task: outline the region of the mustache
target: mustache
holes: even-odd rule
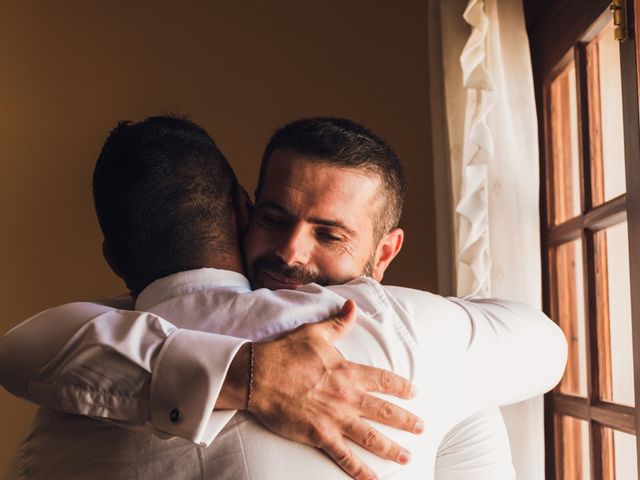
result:
[[[252,280],[256,278],[259,272],[265,271],[277,274],[288,279],[302,284],[315,283],[324,286],[330,284],[329,279],[315,272],[300,266],[292,266],[288,265],[278,257],[261,256],[254,260],[251,265],[250,269]]]

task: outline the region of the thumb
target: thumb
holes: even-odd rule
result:
[[[356,303],[352,300],[347,300],[343,305],[338,313],[333,317],[320,323],[325,338],[328,342],[333,343],[347,335],[355,323],[356,315]]]

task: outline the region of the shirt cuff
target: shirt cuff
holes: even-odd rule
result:
[[[180,329],[168,337],[160,352],[153,368],[150,390],[150,420],[155,430],[180,437],[204,446],[209,445],[235,413],[235,411],[213,411],[230,365],[241,346],[249,341],[244,339],[184,329]]]

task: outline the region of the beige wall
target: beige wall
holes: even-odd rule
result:
[[[366,124],[397,148],[411,178],[404,225],[408,235],[404,251],[390,272],[386,281],[426,289],[435,289],[436,273],[428,92],[427,11],[421,0],[393,2],[368,0],[305,2],[241,2],[231,7],[225,2],[174,2],[6,2],[0,8],[0,215],[3,233],[0,237],[0,287],[3,294],[0,304],[0,333],[37,311],[59,303],[114,294],[123,289],[101,260],[99,232],[93,214],[90,193],[90,176],[96,155],[106,134],[119,118],[138,119],[168,110],[187,113],[209,130],[232,162],[240,178],[251,190],[254,186],[261,149],[274,127],[297,117],[323,114],[346,116]],[[5,466],[21,438],[33,408],[0,391],[0,471]]]

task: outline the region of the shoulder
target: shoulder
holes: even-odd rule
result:
[[[403,287],[383,285],[370,277],[362,276],[354,279],[346,284],[328,287],[330,290],[344,298],[351,298],[357,301],[360,308],[366,310],[374,310],[378,308],[391,307],[396,308],[400,307],[404,310],[411,311],[417,308],[427,307],[437,307],[439,304],[447,302],[444,298],[429,292]]]

